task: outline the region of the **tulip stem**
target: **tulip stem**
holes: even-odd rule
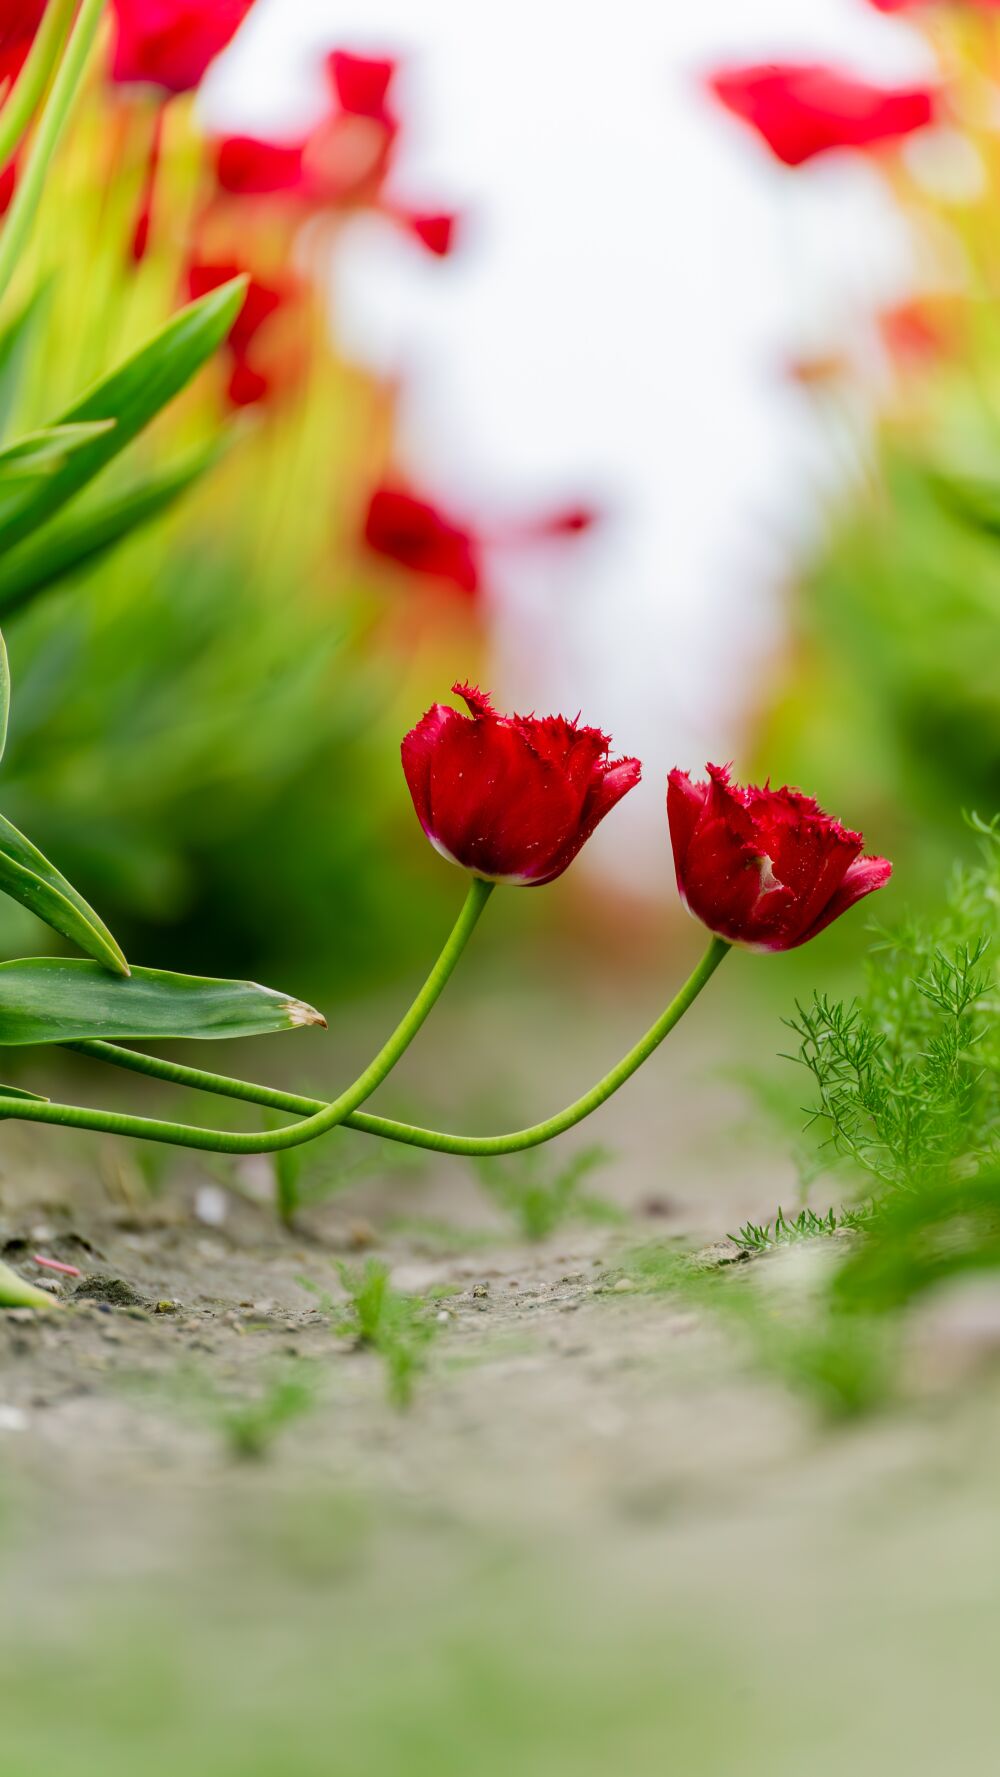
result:
[[[19,181],[0,236],[0,298],[4,294],[16,268],[19,256],[29,234],[41,197],[47,171],[71,112],[104,11],[105,0],[83,0],[49,93],[22,177]]]
[[[382,1083],[423,1025],[457,965],[495,885],[473,877],[462,910],[429,976],[399,1025],[363,1073],[331,1103],[321,1104],[304,1121],[274,1130],[245,1133],[206,1129],[121,1113],[33,1100],[5,1099],[0,1089],[0,1116],[6,1119],[59,1125],[120,1135],[198,1150],[236,1154],[272,1153],[310,1142],[342,1123]],[[192,1082],[199,1083],[198,1069],[174,1073],[175,1078],[189,1075]],[[94,1045],[103,1050],[114,1045]],[[88,1049],[89,1044],[71,1045]]]
[[[5,170],[17,149],[43,94],[73,18],[76,0],[49,0],[28,55],[0,111],[0,171]]]
[[[545,1121],[505,1135],[467,1136],[427,1129],[355,1110],[342,1118],[343,1125],[382,1138],[429,1150],[467,1156],[501,1155],[538,1146],[565,1132],[597,1109],[621,1087],[655,1051],[700,993],[731,947],[724,939],[714,937],[699,964],[659,1019],[622,1060],[587,1093],[558,1114]],[[100,1041],[69,1044],[74,1050],[141,1074],[216,1094],[252,1102],[312,1119],[325,1108],[321,1101],[192,1068]]]

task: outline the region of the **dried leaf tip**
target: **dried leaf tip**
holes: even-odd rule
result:
[[[291,1027],[308,1026],[316,1026],[327,1029],[327,1020],[318,1010],[304,1002],[294,1000],[287,1003],[286,1009]]]

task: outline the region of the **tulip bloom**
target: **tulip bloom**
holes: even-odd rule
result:
[[[452,693],[463,698],[471,715],[437,703],[401,743],[403,769],[420,825],[440,854],[485,880],[530,887],[550,882],[567,868],[604,816],[641,778],[641,763],[635,758],[609,759],[610,739],[601,731],[555,715],[542,719],[503,716],[494,711],[490,697],[473,686],[455,684]]]
[[[478,540],[472,531],[446,517],[438,508],[398,487],[383,485],[376,488],[371,496],[363,527],[364,541],[372,551],[394,561],[411,572],[449,583],[468,596],[479,591],[481,577]]]
[[[116,31],[111,78],[118,84],[150,84],[171,95],[190,91],[199,85],[211,62],[227,47],[250,10],[254,0],[114,0]]]
[[[366,207],[388,218],[437,258],[447,257],[453,250],[458,219],[452,212],[417,210],[388,197],[384,188],[392,167],[400,133],[400,123],[389,103],[389,90],[398,65],[392,58],[367,58],[336,50],[325,61],[332,102],[326,114],[307,132],[295,138],[275,141],[242,135],[224,138],[217,147],[216,174],[220,190],[234,197],[281,196],[304,207],[347,211]]]
[[[694,784],[682,770],[670,772],[667,805],[678,890],[685,907],[719,937],[761,951],[785,951],[807,942],[859,900],[888,882],[892,867],[886,858],[862,856],[862,835],[846,829],[820,809],[815,801],[792,789],[744,788],[730,783],[729,768],[708,765],[708,782]]]
[[[45,9],[45,0],[8,0],[0,9],[0,80],[15,80],[28,54]]]
[[[871,4],[878,10],[884,13],[892,13],[917,10],[921,4],[922,0],[870,0]],[[989,11],[1000,9],[1000,0],[961,0],[961,4],[967,9]],[[923,0],[926,5],[929,0]]]
[[[336,49],[326,58],[327,73],[341,110],[349,114],[368,117],[395,128],[395,121],[388,106],[388,91],[398,65],[394,58],[367,58]]]
[[[280,370],[266,350],[266,330],[273,317],[296,301],[301,296],[301,287],[291,276],[267,284],[253,275],[247,286],[244,302],[227,337],[227,345],[231,358],[231,372],[228,385],[228,395],[232,405],[238,407],[253,405],[271,395],[279,381],[287,381],[293,373],[293,360],[288,360]],[[188,266],[187,291],[189,300],[195,300],[229,282],[245,269],[235,261],[213,262],[194,261]]]
[[[818,155],[837,149],[863,150],[898,139],[933,122],[936,102],[935,91],[925,86],[888,88],[846,75],[822,64],[756,64],[724,69],[710,77],[709,88],[725,107],[753,127],[780,161],[795,167]]]
[[[301,141],[277,142],[246,136],[231,136],[220,141],[217,148],[216,177],[221,190],[236,196],[261,196],[300,191],[303,185],[303,160],[304,146]]]
[[[489,528],[462,522],[444,513],[439,507],[401,487],[386,483],[377,487],[371,495],[363,526],[363,539],[368,548],[414,573],[450,584],[471,597],[481,591],[483,554],[486,547],[505,548],[570,539],[588,532],[598,521],[599,515],[593,507],[580,505],[561,509],[526,520],[508,520]]]

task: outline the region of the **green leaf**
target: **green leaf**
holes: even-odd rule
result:
[[[90,506],[86,511],[75,511],[52,520],[0,559],[0,609],[4,614],[24,606],[41,594],[94,564],[132,534],[168,510],[214,464],[220,453],[219,441],[214,440],[178,464],[150,476],[126,491]]]
[[[19,392],[22,373],[43,308],[50,294],[50,284],[44,283],[34,293],[15,316],[0,328],[0,436],[6,431]]]
[[[72,406],[56,423],[64,426],[112,420],[114,426],[74,451],[62,467],[39,483],[30,484],[14,508],[0,515],[0,555],[31,534],[105,468],[187,384],[227,336],[243,302],[246,280],[240,277],[184,308],[143,348]]]
[[[85,900],[35,846],[0,814],[0,890],[23,905],[52,928],[68,938],[106,968],[120,975],[128,975],[128,964],[115,939]]]
[[[26,434],[0,451],[0,483],[23,483],[52,473],[65,465],[73,453],[114,428],[113,419],[51,426]]]
[[[2,759],[6,744],[9,719],[11,695],[11,683],[9,661],[4,637],[0,632],[0,759]]]
[[[255,983],[213,979],[138,968],[127,978],[111,976],[94,963],[73,959],[35,958],[0,964],[0,1045],[67,1043],[96,1038],[114,1040],[193,1039],[225,1039],[263,1034],[310,1025],[325,1025],[322,1015],[304,1003]]]
[[[1000,536],[1000,485],[984,477],[933,470],[927,471],[926,480],[929,489],[943,507],[954,517],[972,528],[992,537]]]
[[[51,1295],[37,1288],[22,1278],[7,1265],[0,1260],[0,1308],[18,1308],[27,1307],[42,1310],[53,1310],[57,1305],[56,1299]]]
[[[40,1095],[24,1089],[0,1083],[0,1100],[7,1098],[12,1098],[23,1101],[43,1102],[47,1103],[51,1101],[44,1095]],[[2,1103],[0,1103],[0,1116],[3,1115]]]

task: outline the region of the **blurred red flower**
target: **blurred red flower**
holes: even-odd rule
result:
[[[881,339],[890,356],[899,364],[912,366],[929,364],[945,359],[959,348],[965,305],[959,297],[932,300],[916,298],[882,312],[877,319]]]
[[[282,194],[311,208],[348,210],[366,207],[388,217],[437,257],[445,257],[453,250],[457,219],[451,212],[414,210],[385,196],[385,184],[392,166],[400,130],[399,121],[389,105],[389,91],[398,64],[391,58],[365,58],[337,49],[325,59],[332,103],[324,116],[303,136],[282,142],[241,135],[221,139],[217,149],[216,171],[219,190],[236,197],[261,197]]]
[[[891,864],[885,858],[862,856],[862,835],[845,829],[813,800],[792,789],[731,785],[728,768],[708,765],[708,782],[692,783],[687,773],[675,769],[669,776],[667,806],[678,889],[686,908],[721,938],[762,951],[784,951],[805,943],[866,895],[884,886],[891,874]]]
[[[26,58],[45,9],[46,0],[6,0],[0,8],[0,80],[15,80]]]
[[[216,175],[220,188],[227,193],[240,196],[257,196],[300,191],[303,185],[303,142],[274,142],[246,136],[231,136],[220,141],[217,148]]]
[[[454,214],[446,212],[425,213],[409,211],[397,206],[391,213],[396,221],[409,232],[435,257],[447,257],[453,249],[458,219]]]
[[[335,50],[327,57],[326,66],[331,84],[342,111],[350,114],[372,118],[394,126],[394,120],[387,106],[388,90],[397,69],[395,58],[366,58],[341,50]]]
[[[17,172],[17,159],[12,159],[0,174],[0,217],[4,216],[7,212],[13,199],[16,184]]]
[[[588,531],[600,521],[596,508],[582,505],[566,507],[525,520],[508,519],[491,527],[473,525],[445,514],[438,506],[397,484],[382,483],[371,495],[363,527],[364,540],[369,548],[417,574],[447,582],[469,595],[479,592],[482,581],[482,558],[485,547],[509,548],[574,538]]]
[[[448,518],[434,505],[397,486],[383,484],[376,488],[370,498],[363,529],[364,540],[370,549],[415,573],[450,583],[464,593],[475,594],[480,586],[481,574],[479,541],[472,531]]]
[[[250,10],[253,0],[112,0],[116,26],[111,78],[118,84],[150,84],[171,95],[186,92],[198,86],[212,61],[227,47]]]
[[[290,275],[267,282],[251,275],[242,307],[227,337],[231,361],[228,394],[232,405],[242,407],[260,402],[293,379],[298,366],[298,359],[265,350],[267,342],[259,338],[274,316],[302,297],[302,286]],[[234,261],[193,261],[187,269],[188,300],[194,300],[231,281],[246,269]]]
[[[753,127],[780,161],[793,167],[834,149],[865,149],[900,138],[934,121],[936,93],[925,85],[892,89],[850,76],[824,65],[787,63],[743,66],[718,70],[708,81],[709,88],[725,107]]]
[[[603,818],[640,779],[642,766],[636,758],[609,759],[610,739],[599,730],[562,717],[507,717],[494,712],[490,697],[473,686],[455,684],[452,691],[468,704],[469,717],[441,703],[434,705],[401,743],[403,770],[422,829],[440,854],[482,878],[531,887],[551,881],[566,869]]]
[[[870,0],[877,10],[888,13],[917,10],[921,4],[922,0]],[[1000,9],[1000,0],[961,0],[962,5],[980,10],[995,10]],[[924,0],[923,3],[930,3],[930,0]]]

